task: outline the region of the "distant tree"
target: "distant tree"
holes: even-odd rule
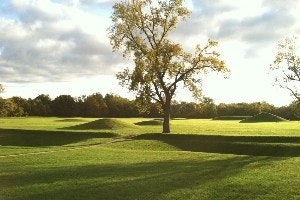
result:
[[[75,100],[72,96],[68,95],[61,95],[57,97],[52,101],[52,107],[53,113],[55,116],[64,117],[69,117],[76,116],[77,114],[78,108]]]
[[[295,110],[292,110],[290,106],[284,106],[277,108],[275,112],[273,113],[276,114],[278,116],[282,117],[289,120],[293,120],[295,118],[294,111]]]
[[[299,101],[295,101],[293,102],[287,106],[283,106],[276,109],[274,113],[277,115],[286,119],[293,120],[300,120],[300,103]]]
[[[199,103],[193,102],[185,102],[177,103],[170,108],[172,108],[172,112],[176,114],[176,117],[193,118],[212,118],[216,116],[216,112],[217,112],[216,106],[213,100],[214,99],[212,99],[208,97],[203,97],[202,100],[203,101]]]
[[[138,116],[138,110],[136,104],[132,101],[128,99],[122,97],[118,95],[110,94],[106,94],[104,98],[104,100],[108,108],[108,116],[111,117],[134,117]]]
[[[264,101],[260,102],[256,102],[252,104],[256,104],[257,110],[259,110],[259,112],[265,112],[274,113],[276,110],[275,106]],[[260,105],[257,105],[258,104]]]
[[[19,105],[15,103],[12,98],[6,99],[4,99],[0,98],[0,116],[5,117],[16,117],[25,116],[26,114],[23,109],[22,107],[18,106]]]
[[[181,102],[180,107],[180,113],[181,117],[188,118],[196,118],[196,113],[199,107],[199,105],[197,103],[193,102]]]
[[[83,116],[94,117],[102,117],[107,116],[108,110],[108,108],[104,100],[103,96],[99,93],[94,93],[94,94],[84,97],[83,100],[81,110],[81,112]]]
[[[168,34],[175,29],[179,21],[183,21],[190,15],[190,11],[183,6],[183,0],[167,0],[163,1],[141,0],[126,0],[116,3],[113,7],[112,24],[109,29],[109,36],[113,49],[123,51],[125,57],[133,57],[135,65],[133,70],[128,68],[116,75],[122,86],[126,86],[131,91],[136,92],[139,101],[139,105],[145,109],[150,107],[152,101],[158,102],[164,114],[163,133],[170,133],[170,119],[171,103],[179,84],[182,83],[193,93],[196,98],[200,98],[201,94],[201,81],[200,74],[204,74],[210,71],[228,72],[224,62],[219,59],[219,53],[213,50],[213,47],[217,46],[217,41],[209,40],[205,46],[196,45],[196,49],[194,53],[188,53],[184,51],[181,45],[169,39]]]
[[[217,106],[217,112],[218,116],[249,116],[258,114],[262,112],[274,112],[275,108],[274,106],[265,102],[255,102],[251,103],[234,103],[226,104],[222,103]]]
[[[213,99],[208,97],[204,97],[202,102],[201,102],[199,106],[200,106],[199,111],[200,111],[199,114],[198,118],[212,118],[216,116],[217,114],[217,108],[216,104],[215,104]]]
[[[300,95],[299,91],[300,87],[300,56],[296,54],[300,52],[298,51],[297,53],[299,46],[297,46],[297,39],[295,36],[290,38],[286,38],[278,44],[278,51],[273,62],[270,67],[275,73],[276,74],[275,83],[277,85],[288,90],[299,102],[300,100]]]
[[[32,100],[30,99],[29,103],[30,105],[30,111],[28,112],[32,113],[29,115],[36,116],[50,116],[52,115],[52,111],[51,106],[52,101],[49,95],[41,94]]]
[[[180,112],[180,110],[181,102],[179,102],[175,100],[173,100],[171,104],[171,109],[172,117],[176,118],[181,117]]]
[[[0,97],[0,117],[6,117],[8,112],[7,109],[6,100]]]
[[[24,116],[30,114],[28,113],[29,107],[28,100],[21,97],[15,96],[10,98],[16,105],[21,112],[19,112],[20,117],[21,116]]]
[[[296,120],[300,120],[300,103],[299,101],[295,101],[293,102],[289,105],[289,107],[292,111],[291,114],[292,112],[292,116],[289,118],[286,119]]]

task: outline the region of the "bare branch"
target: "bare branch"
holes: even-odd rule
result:
[[[296,37],[291,37],[293,38],[287,38],[278,44],[278,51],[276,55],[275,59],[273,63],[270,67],[271,70],[276,71],[274,72],[279,71],[278,75],[276,76],[275,81],[281,88],[285,88],[286,89],[299,101],[300,101],[300,95],[297,91],[297,85],[299,88],[300,80],[300,57],[296,55]]]

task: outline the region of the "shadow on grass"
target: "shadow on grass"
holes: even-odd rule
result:
[[[161,119],[155,119],[151,120],[148,120],[135,123],[135,125],[144,126],[152,126],[161,125],[163,124],[163,120]]]
[[[0,129],[0,145],[5,146],[26,146],[31,147],[54,146],[59,146],[73,143],[82,141],[93,138],[109,138],[117,136],[117,134],[108,132],[103,133],[81,132],[59,131],[32,130],[12,129]]]
[[[300,156],[300,137],[260,136],[230,136],[208,135],[192,135],[170,134],[160,134],[150,133],[136,136],[134,139],[143,140],[154,140],[161,141],[168,144],[185,151],[202,152],[216,153],[227,154],[248,155],[263,156],[285,156],[296,157]]]
[[[0,176],[1,180],[0,185],[3,189],[16,187],[11,194],[5,194],[11,198],[30,199],[130,199],[215,199],[222,199],[226,196],[230,199],[240,199],[243,195],[240,191],[245,190],[245,184],[235,185],[234,190],[230,185],[226,184],[226,180],[237,175],[242,171],[244,167],[252,163],[260,162],[263,166],[275,158],[248,157],[232,157],[214,160],[192,159],[188,159],[126,164],[122,163],[104,164],[85,165],[79,166],[69,165],[53,168],[41,167],[26,173],[20,173],[4,175]],[[274,189],[282,190],[271,185],[265,190],[273,193]],[[247,194],[257,197],[254,191]],[[25,185],[26,193],[22,189]]]
[[[142,126],[152,126],[159,125],[163,125],[163,119],[161,118],[154,118],[156,119],[142,121],[140,122],[134,123],[135,125]],[[177,120],[177,121],[181,120],[185,120],[188,118],[172,118],[171,121],[173,121]]]

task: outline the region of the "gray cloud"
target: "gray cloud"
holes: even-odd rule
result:
[[[263,0],[262,5],[270,8],[274,10],[284,10],[289,11],[290,9],[297,8],[298,4],[299,6],[299,1],[291,0]]]
[[[294,17],[285,11],[281,10],[275,11],[270,9],[269,11],[253,17],[249,17],[242,20],[230,19],[225,21],[220,24],[219,30],[216,34],[216,37],[222,39],[240,39],[245,42],[250,43],[256,43],[272,41],[279,38],[286,33],[286,31],[288,28],[293,26],[296,21]]]
[[[214,30],[216,28],[214,23],[213,22],[218,16],[222,14],[230,11],[234,9],[234,7],[221,3],[220,0],[211,1],[209,0],[192,0],[193,8],[191,16],[186,21],[179,24],[178,28],[173,35],[177,37],[185,38],[190,37],[201,34],[203,35],[207,35],[212,38]]]
[[[259,48],[275,42],[281,39],[290,33],[297,21],[292,9],[298,5],[295,1],[290,0],[286,1],[274,0],[266,0],[261,3],[262,8],[260,12],[253,11],[253,15],[243,16],[229,14],[238,11],[239,7],[234,5],[232,2],[219,0],[215,1],[203,0],[193,0],[193,11],[190,19],[185,22],[181,23],[176,31],[173,35],[176,37],[187,38],[202,35],[215,39],[221,42],[224,41],[239,41],[247,45],[248,45],[245,55],[247,57],[252,57],[256,55],[255,51]]]
[[[206,34],[209,37],[216,39],[221,42],[226,40],[239,41],[247,45],[247,49],[245,51],[245,57],[253,57],[258,56],[257,50],[271,44],[281,39],[290,33],[294,26],[297,22],[296,17],[292,11],[298,4],[291,0],[286,1],[274,0],[264,0],[261,5],[262,7],[261,12],[253,12],[253,15],[246,16],[232,15],[227,15],[224,19],[222,14],[228,14],[225,12],[238,11],[239,7],[229,6],[223,3],[229,3],[225,1],[215,1],[211,4],[207,1],[196,1],[199,3],[194,5],[202,7],[201,9],[196,9],[194,15],[200,17],[196,17],[190,26],[190,33]]]
[[[26,82],[49,81],[59,81],[75,77],[90,76],[101,74],[115,74],[115,70],[116,66],[125,63],[120,54],[112,53],[111,47],[107,41],[106,35],[99,33],[100,35],[90,34],[84,28],[80,27],[75,24],[68,26],[68,22],[71,18],[66,10],[74,6],[81,9],[82,13],[92,13],[101,15],[109,15],[111,11],[110,8],[116,0],[80,0],[75,6],[73,1],[65,0],[55,0],[57,8],[54,13],[33,4],[19,5],[14,5],[10,0],[3,0],[0,6],[0,80],[4,82]],[[239,16],[228,16],[224,19],[223,16],[237,9],[230,1],[193,0],[193,12],[190,18],[186,22],[179,24],[178,29],[171,35],[181,39],[192,37],[199,35],[204,35],[219,40],[220,42],[228,40],[240,41],[248,45],[244,55],[249,57],[258,55],[257,48],[269,43],[280,40],[283,36],[287,35],[296,22],[295,17],[290,11],[296,5],[295,1],[266,0],[262,2],[263,12],[249,17],[243,18]],[[100,20],[95,26],[101,26]],[[108,27],[100,27],[104,30]],[[110,20],[108,16],[106,20]]]
[[[111,7],[116,1],[117,3],[117,0],[80,0],[80,4],[83,6],[94,7],[100,7],[104,8],[104,7],[108,8],[112,8]]]
[[[195,0],[191,1],[193,2],[194,11],[198,16],[210,18],[215,16],[218,14],[222,14],[222,13],[230,11],[234,9],[234,6],[226,4],[225,4],[220,0],[213,0],[215,1],[207,0]]]
[[[0,18],[0,80],[6,82],[25,82],[48,81],[57,81],[64,80],[75,77],[90,76],[100,74],[115,74],[113,67],[117,64],[123,63],[122,56],[112,53],[112,49],[105,38],[101,40],[102,35],[96,36],[88,33],[77,27],[64,27],[58,25],[69,16],[57,15],[47,13],[37,7],[31,5],[20,7],[14,7],[10,4],[2,5],[1,10],[11,10],[13,15]],[[102,26],[99,23],[94,26]]]

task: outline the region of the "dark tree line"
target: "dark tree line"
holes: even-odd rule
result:
[[[136,105],[134,101],[112,94],[108,94],[103,97],[100,93],[96,93],[87,96],[85,95],[78,97],[73,97],[70,95],[62,95],[58,96],[54,99],[51,99],[49,95],[42,94],[33,99],[26,99],[19,97],[14,97],[6,99],[0,98],[0,116],[3,117],[35,116],[45,116],[68,117],[76,117],[74,116],[83,117],[134,117],[141,116]]]
[[[104,96],[99,93],[95,93],[87,96],[85,95],[78,97],[73,97],[69,95],[62,95],[58,96],[54,99],[50,99],[49,95],[42,94],[33,99],[26,99],[19,97],[15,97],[4,99],[0,97],[0,117],[7,117],[34,116],[78,117],[162,117],[161,111],[155,103],[151,104],[148,112],[141,112],[140,108],[135,100],[130,100],[114,94],[108,94]],[[263,112],[269,112],[291,120],[298,120],[300,115],[299,111],[300,105],[296,101],[287,106],[279,107],[264,102],[244,103],[232,103],[228,104],[222,103],[218,105],[214,103],[213,99],[205,97],[201,103],[189,102],[179,102],[173,101],[171,108],[171,117],[178,118],[178,117],[187,118],[213,118],[219,116],[251,116]]]

